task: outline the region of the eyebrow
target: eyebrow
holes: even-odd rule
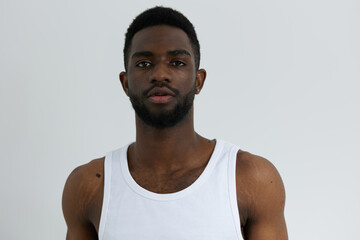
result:
[[[171,50],[173,51],[168,51],[167,54],[170,55],[174,56],[181,55],[186,55],[191,56],[191,55],[188,51],[184,50]]]
[[[150,57],[154,56],[154,53],[150,51],[138,51],[140,52],[136,52],[130,57],[133,58],[146,57]],[[188,51],[180,49],[181,50],[175,50],[167,51],[167,55],[175,56],[182,55],[186,55],[191,56],[191,55]]]
[[[154,55],[152,52],[148,51],[141,51],[139,52],[135,52],[132,56],[131,58],[146,57],[150,57]]]

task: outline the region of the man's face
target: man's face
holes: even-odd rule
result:
[[[145,28],[134,35],[129,53],[128,71],[120,76],[123,86],[131,101],[133,107],[138,117],[148,125],[157,128],[166,128],[171,127],[182,121],[189,112],[193,105],[194,96],[197,91],[202,86],[203,80],[200,80],[195,67],[194,55],[190,41],[185,32],[178,28],[164,25]]]

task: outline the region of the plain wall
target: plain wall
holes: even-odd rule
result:
[[[360,131],[359,95],[360,85],[360,3],[356,0],[316,0],[196,1],[92,1],[0,0],[0,45],[1,49],[0,84],[0,144],[1,158],[0,191],[0,239],[65,239],[66,228],[61,209],[61,195],[66,178],[74,168],[134,140],[134,112],[119,83],[118,75],[123,69],[122,51],[125,31],[134,17],[147,8],[161,4],[175,8],[184,13],[194,23],[201,44],[202,56],[201,65],[208,73],[204,89],[195,100],[195,125],[198,132],[207,138],[218,138],[235,143],[243,149],[268,158],[277,168],[282,176],[287,191],[286,217],[290,239],[359,239],[360,193],[359,189]]]

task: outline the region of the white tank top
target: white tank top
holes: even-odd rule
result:
[[[127,157],[127,150],[129,145],[107,154],[104,163],[104,195],[99,230],[99,240],[106,240],[225,240],[242,240],[236,193],[235,170],[237,153],[240,148],[221,140],[217,140],[213,153],[205,169],[195,182],[188,187],[178,192],[165,194],[160,194],[148,191],[136,183],[129,171]]]

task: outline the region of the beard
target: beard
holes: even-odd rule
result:
[[[173,127],[182,121],[189,112],[192,107],[195,96],[196,89],[195,84],[189,92],[184,95],[180,95],[179,91],[170,87],[165,84],[164,85],[175,93],[175,96],[178,100],[178,102],[174,108],[170,110],[164,111],[160,113],[153,113],[145,106],[144,101],[148,92],[153,88],[158,86],[156,84],[151,88],[143,92],[142,97],[135,95],[129,87],[128,93],[132,106],[135,111],[137,115],[146,125],[159,129],[163,129]]]

